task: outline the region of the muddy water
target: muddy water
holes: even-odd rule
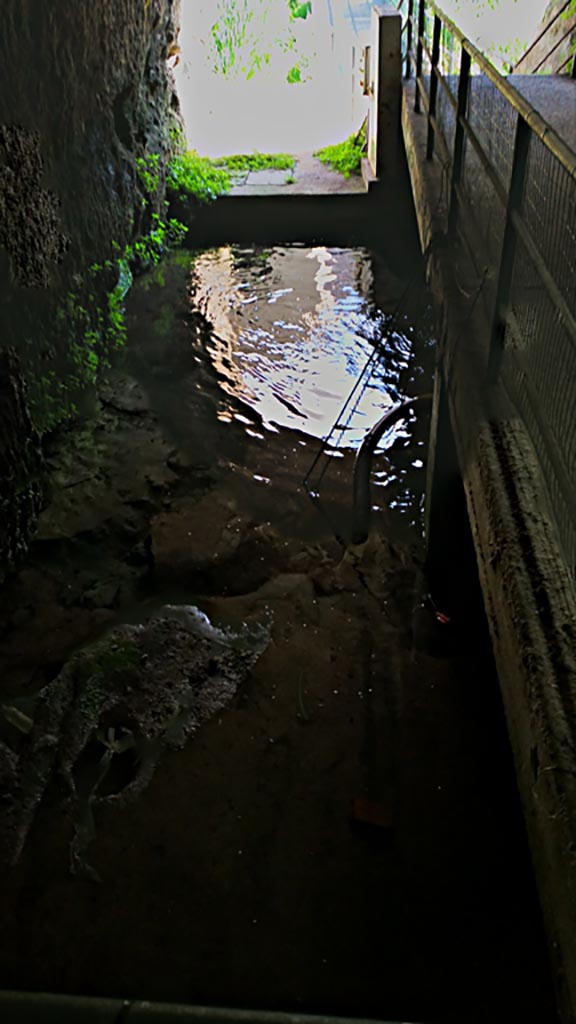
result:
[[[353,455],[362,433],[392,401],[429,390],[431,338],[425,294],[417,287],[399,307],[410,279],[398,279],[378,253],[317,247],[226,248],[200,254],[178,253],[138,283],[129,301],[130,338],[125,364],[103,387],[98,415],[50,451],[54,487],[30,561],[2,598],[1,677],[24,694],[52,678],[73,647],[87,642],[116,620],[143,619],[166,600],[194,603],[216,623],[270,622],[272,637],[232,706],[209,722],[183,751],[167,751],[144,795],[118,813],[101,810],[90,858],[102,881],[98,886],[69,876],[71,822],[57,778],[45,796],[19,865],[0,883],[5,925],[0,938],[1,986],[410,1020],[552,1022],[554,1018],[544,947],[499,698],[481,614],[444,633],[430,611],[413,626],[421,591],[421,502],[426,424],[403,424],[377,463],[372,536],[362,549],[345,549]],[[373,344],[392,326],[391,342],[354,418],[333,438],[320,482],[321,508],[311,502],[302,482]]]

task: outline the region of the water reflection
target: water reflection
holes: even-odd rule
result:
[[[370,254],[364,249],[290,246],[267,250],[227,246],[197,256],[192,273],[191,303],[205,315],[212,328],[208,350],[224,393],[249,405],[261,418],[265,429],[292,428],[319,439],[326,436],[338,419],[343,404],[369,356],[392,323],[392,314],[375,306]],[[412,353],[413,327],[407,323],[405,334],[396,319],[381,359],[349,422],[339,423],[343,435],[339,447],[357,448],[366,430],[390,407],[403,398],[401,376],[406,373]],[[231,415],[222,396],[219,417],[225,420]]]

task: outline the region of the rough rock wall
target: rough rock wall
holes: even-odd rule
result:
[[[167,62],[176,42],[180,0],[4,0],[0,5],[0,390],[5,411],[0,434],[0,505],[5,512],[0,527],[0,575],[14,552],[23,548],[33,526],[36,502],[21,502],[13,487],[28,488],[26,451],[35,445],[34,430],[26,409],[26,385],[14,383],[17,363],[1,356],[3,350],[15,351],[26,373],[58,374],[53,326],[59,299],[73,288],[79,289],[87,266],[110,255],[112,240],[122,246],[142,230],[143,206],[136,161],[146,153],[169,154],[170,111],[178,107]],[[161,196],[165,162],[160,159],[158,200]]]

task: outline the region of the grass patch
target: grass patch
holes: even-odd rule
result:
[[[293,170],[296,162],[295,157],[286,153],[269,154],[257,153],[250,154],[238,154],[215,159],[211,162],[218,168],[225,168],[229,171],[256,171],[266,169]]]
[[[169,166],[166,181],[167,189],[181,197],[192,195],[201,202],[206,203],[211,201],[230,190],[230,181],[226,170],[214,165],[213,161],[202,157],[195,151],[188,151],[180,155],[174,157]]]
[[[340,173],[346,178],[353,174],[360,174],[362,156],[365,150],[366,142],[366,121],[358,131],[341,143],[326,147],[315,152],[314,156]]]

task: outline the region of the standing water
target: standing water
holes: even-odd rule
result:
[[[375,261],[368,250],[295,245],[270,248],[229,246],[198,254],[192,261],[183,254],[172,255],[172,273],[180,282],[180,301],[163,298],[158,316],[158,296],[152,275],[144,284],[145,295],[135,300],[139,311],[133,352],[149,369],[158,356],[164,361],[166,335],[178,335],[179,364],[173,368],[179,382],[175,389],[164,380],[159,389],[148,379],[177,439],[191,430],[181,404],[193,404],[187,414],[195,419],[208,403],[220,424],[231,424],[236,429],[220,434],[225,452],[243,434],[245,471],[253,467],[252,479],[268,486],[271,501],[281,505],[289,489],[291,502],[303,495],[302,483],[326,437],[326,457],[343,460],[337,469],[318,468],[323,478],[321,492],[333,505],[333,515],[341,523],[351,509],[353,458],[363,437],[385,412],[407,397],[430,390],[433,341],[430,313],[419,273],[407,284]],[[374,511],[396,510],[406,522],[420,530],[426,424],[399,423],[381,442],[388,454],[374,460],[373,489],[378,496]],[[358,380],[369,361],[374,364],[349,402]],[[182,321],[184,278],[188,293],[186,320]],[[311,513],[308,509],[298,528],[306,534]],[[146,296],[151,297],[150,315],[146,315]],[[167,271],[162,267],[159,280],[165,282]],[[297,516],[304,514],[298,500]]]
[[[147,786],[136,801],[85,808],[91,863],[100,885],[68,875],[72,812],[57,778],[46,789],[17,867],[0,883],[5,925],[0,936],[1,987],[401,1020],[553,1022],[554,1018],[538,914],[490,649],[481,616],[445,638],[432,614],[426,630],[412,626],[420,600],[421,520],[426,425],[421,418],[399,426],[374,461],[372,534],[363,547],[344,546],[351,504],[353,459],[366,430],[400,399],[429,391],[433,343],[425,292],[416,278],[401,281],[377,252],[319,246],[227,247],[194,254],[179,251],[137,282],[128,300],[129,343],[124,367],[104,384],[97,418],[58,440],[50,453],[54,486],[30,563],[1,598],[0,675],[22,694],[51,682],[73,650],[119,620],[143,621],[166,603],[196,606],[195,619],[225,638],[265,626],[271,637],[234,697],[197,730],[183,749],[165,749]],[[124,705],[112,700],[114,716],[86,748],[94,763],[136,727]],[[156,651],[149,692],[170,679],[178,655],[170,646]],[[335,425],[314,481],[322,502],[312,503],[303,485],[324,438]],[[375,369],[343,412],[346,399],[375,347],[382,347]],[[120,755],[113,796],[120,795],[135,765]],[[210,657],[207,680],[218,683],[219,659]],[[65,764],[71,753],[60,736],[59,755]]]

